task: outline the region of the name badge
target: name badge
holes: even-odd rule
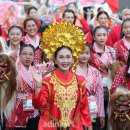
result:
[[[33,111],[34,109],[33,105],[32,104],[32,96],[26,96],[24,100],[23,101],[23,111]]]
[[[102,82],[104,87],[108,86],[108,74],[102,74]]]
[[[88,97],[88,105],[89,103],[90,114],[97,114],[98,113],[98,109],[95,96],[92,95]]]

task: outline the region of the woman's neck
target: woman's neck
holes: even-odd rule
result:
[[[125,38],[130,45],[130,37],[125,37]]]
[[[87,69],[88,67],[88,63],[80,63],[79,61],[79,66],[83,69]]]
[[[29,70],[29,66],[25,66],[25,67],[27,70],[28,71]]]
[[[36,42],[36,35],[32,36],[28,36],[33,40],[31,41]]]
[[[10,44],[10,46],[11,50],[16,51],[19,49],[19,43],[18,45],[14,45]]]
[[[101,52],[104,52],[105,45],[99,45],[97,42],[96,44],[98,48]]]

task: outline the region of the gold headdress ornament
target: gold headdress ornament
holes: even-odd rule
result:
[[[49,58],[53,58],[54,56],[54,54],[58,47],[60,47],[64,45],[65,46],[67,46],[71,48],[73,52],[74,60],[77,61],[77,60],[79,57],[79,56],[83,51],[85,47],[85,37],[83,32],[77,27],[76,26],[66,22],[60,22],[62,23],[57,23],[51,26],[47,29],[46,30],[42,35],[41,40],[41,47],[44,53],[47,54],[48,59]]]

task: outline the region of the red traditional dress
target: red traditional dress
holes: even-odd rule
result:
[[[116,56],[117,58],[116,59],[124,62],[125,64],[127,62],[128,54],[128,52],[130,48],[130,44],[125,38],[125,37],[119,41],[115,43],[114,48],[116,51]]]
[[[108,70],[110,66],[116,59],[116,53],[114,49],[110,47],[105,45],[103,54],[99,49],[96,43],[94,43],[92,52],[91,53],[91,58],[90,58],[92,65],[98,69],[101,73],[108,73]]]
[[[59,125],[59,127],[61,126],[65,128],[71,126],[70,130],[83,130],[83,125],[88,127],[92,125],[92,124],[89,111],[87,97],[86,92],[87,92],[84,86],[85,82],[83,82],[84,78],[77,75],[71,71],[67,74],[65,74],[58,69],[55,70],[55,71],[51,73],[51,76],[45,77],[43,81],[43,85],[38,95],[37,96],[33,95],[33,103],[34,107],[38,109],[43,108],[45,109],[42,111],[39,123],[39,130],[56,130]]]
[[[30,66],[28,70],[25,67],[19,60],[17,63],[18,74],[17,78],[18,82],[18,86],[16,102],[15,108],[14,119],[15,119],[14,124],[15,122],[14,127],[19,127],[26,128],[28,120],[28,119],[33,118],[35,118],[38,114],[38,110],[34,110],[34,108],[31,104],[32,100],[33,84],[33,79],[32,74],[33,68]]]
[[[103,87],[101,75],[99,71],[100,70],[98,70],[90,65],[88,65],[88,74],[87,72],[86,74],[80,66],[77,67],[76,73],[79,75],[84,77],[86,81],[87,80],[88,81],[85,85],[85,86],[89,92],[90,97],[92,95],[95,97],[97,106],[98,106],[98,110],[96,114],[96,118],[99,117],[105,117],[104,110],[104,99],[103,94],[104,96],[103,91]]]
[[[111,89],[110,90],[111,94],[115,92],[116,88],[120,87],[121,86],[125,87],[126,89],[130,90],[130,78],[124,76],[124,74],[126,70],[126,66],[125,66],[121,68],[117,73],[114,78]]]
[[[26,36],[23,37],[22,41],[26,44],[30,44],[34,46],[36,48],[39,46],[40,38],[37,34],[36,36],[35,43],[27,33]]]
[[[114,54],[116,54],[114,49],[110,47],[105,45],[104,48],[104,52],[101,51],[97,45],[97,43],[94,43],[92,53],[91,51],[91,55],[90,59],[93,66],[95,67],[101,72],[102,76],[102,80],[104,92],[104,101],[105,115],[106,119],[105,117],[105,122],[106,122],[104,130],[105,129],[107,128],[107,124],[108,120],[107,118],[108,116],[107,112],[108,108],[109,97],[108,82],[108,71],[111,64],[116,60],[116,55]]]

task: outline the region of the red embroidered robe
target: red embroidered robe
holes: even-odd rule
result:
[[[128,53],[128,49],[125,45],[123,39],[121,39],[121,40],[116,43],[115,42],[114,48],[116,52],[116,59],[124,62],[125,64],[127,61]]]
[[[64,126],[64,120],[67,124],[68,120],[70,122],[72,126],[70,130],[83,130],[83,125],[86,126],[91,126],[92,124],[89,111],[87,97],[86,93],[86,89],[84,86],[84,78],[76,75],[71,71],[67,74],[65,74],[58,69],[52,73],[51,76],[47,77],[44,79],[43,80],[43,85],[38,95],[37,96],[33,95],[33,104],[36,109],[40,109],[40,108],[44,107],[44,110],[42,111],[39,123],[39,130],[56,130],[56,128],[55,123],[62,125],[62,122]],[[76,82],[71,82],[74,77],[76,81]],[[78,80],[78,83],[75,83],[77,82]]]

